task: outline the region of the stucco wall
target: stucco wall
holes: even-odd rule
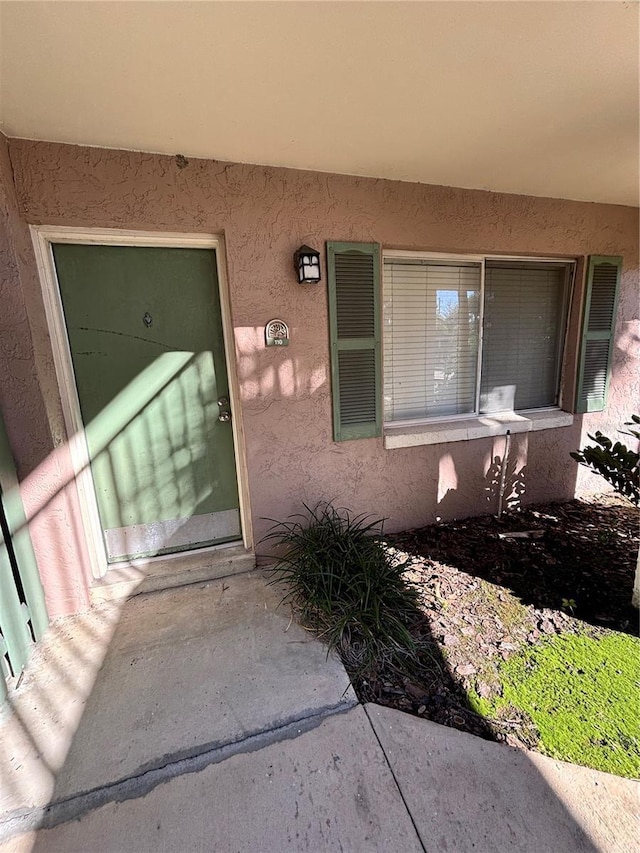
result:
[[[6,426],[21,485],[21,491],[39,569],[45,588],[49,613],[53,617],[80,610],[88,605],[87,582],[88,561],[78,521],[79,505],[61,419],[60,403],[55,380],[42,303],[28,227],[19,214],[8,150],[7,139],[0,133],[0,408]],[[35,335],[39,344],[34,347]]]
[[[258,539],[267,529],[263,517],[281,518],[300,509],[301,502],[332,498],[355,511],[387,516],[389,530],[493,510],[497,501],[486,475],[494,456],[502,454],[502,438],[384,451],[382,438],[338,443],[332,442],[326,286],[300,287],[292,272],[292,251],[304,242],[323,250],[326,240],[378,241],[385,247],[427,250],[554,255],[620,254],[625,258],[610,406],[605,413],[575,418],[574,426],[514,437],[513,454],[524,484],[523,502],[571,498],[576,490],[601,489],[603,484],[579,472],[568,452],[580,446],[587,430],[616,428],[637,404],[639,388],[637,350],[640,337],[638,317],[638,211],[628,208],[199,160],[183,164],[165,156],[13,140],[10,149],[21,216],[30,223],[224,234],[245,432],[254,528]],[[56,389],[43,313],[35,298],[28,314],[38,338],[37,368],[47,396],[55,397]],[[263,325],[274,316],[288,321],[292,336],[289,348],[264,348]],[[567,356],[572,376],[579,319],[578,298],[571,316],[573,344]],[[59,411],[52,405],[48,413],[53,434],[62,429]],[[33,274],[25,284],[37,288]]]

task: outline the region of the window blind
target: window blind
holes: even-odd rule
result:
[[[509,410],[519,410],[556,405],[561,354],[562,332],[564,325],[564,303],[566,267],[552,264],[512,264],[487,262],[485,274],[485,299],[480,412],[485,413]]]
[[[386,421],[409,420],[474,412],[476,391],[481,271],[479,263],[455,263],[390,259],[384,263],[383,290],[384,346],[384,415]]]

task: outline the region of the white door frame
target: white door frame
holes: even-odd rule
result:
[[[69,342],[51,243],[64,243],[121,246],[179,248],[206,248],[215,250],[224,344],[232,414],[232,423],[243,545],[251,550],[253,543],[247,468],[233,328],[231,318],[223,237],[216,235],[163,232],[143,232],[115,229],[81,228],[62,226],[30,226],[40,280],[67,436],[78,493],[83,526],[94,578],[99,579],[105,575],[109,566],[107,560],[94,485],[89,465],[89,453],[80,408]],[[148,561],[167,559],[165,555]]]

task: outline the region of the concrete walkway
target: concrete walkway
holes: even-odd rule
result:
[[[423,851],[555,853],[632,853],[637,850],[638,784],[495,744],[388,709],[358,705],[342,666],[278,607],[279,595],[257,572],[214,582],[141,596],[54,626],[0,723],[0,838],[2,851],[101,852],[274,851]]]

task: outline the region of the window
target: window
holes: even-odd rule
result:
[[[440,259],[436,257],[397,257],[385,256],[383,275],[384,421],[391,423],[550,407],[558,405],[560,370],[571,263],[482,259]]]
[[[385,421],[412,420],[473,413],[476,407],[477,362],[480,322],[481,264],[394,259],[385,261],[383,275],[384,415]]]
[[[482,256],[452,256],[386,251],[381,265],[379,244],[327,242],[328,296],[334,440],[365,439],[384,435],[387,448],[479,438],[510,427],[519,432],[570,425],[573,412],[593,412],[605,409],[615,342],[616,311],[622,273],[622,257],[590,256],[583,287],[577,283],[583,306],[574,305],[576,320],[581,317],[581,340],[572,340],[579,353],[576,377],[567,377],[575,388],[575,398],[560,400],[562,360],[574,262]]]

